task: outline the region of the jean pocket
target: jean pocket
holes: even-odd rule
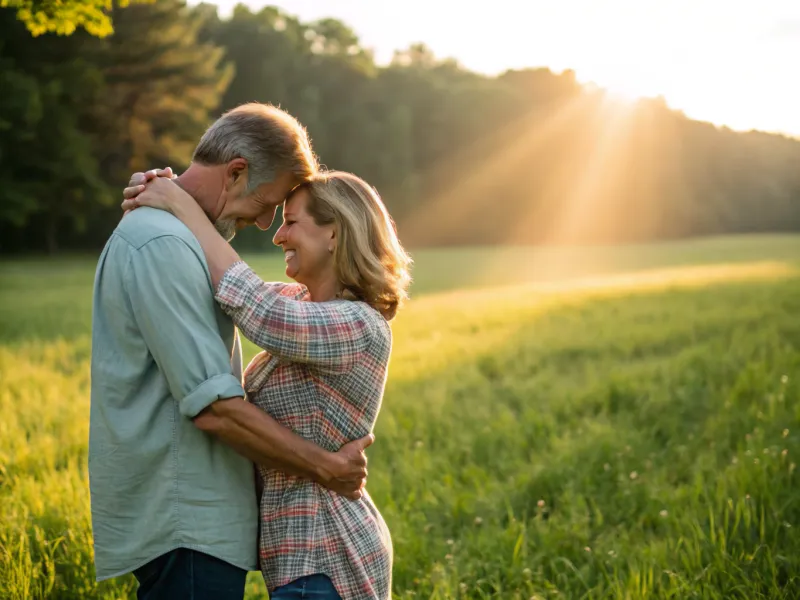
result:
[[[156,581],[163,570],[172,552],[162,555],[133,571],[133,573],[139,584],[140,588],[147,588],[155,581]]]

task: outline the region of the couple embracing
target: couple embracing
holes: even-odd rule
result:
[[[288,113],[266,104],[246,104],[227,113],[210,126],[197,145],[189,168],[177,178],[169,169],[134,174],[124,193],[124,217],[106,244],[96,269],[93,302],[89,468],[96,572],[99,581],[132,572],[138,581],[138,598],[149,600],[241,600],[248,570],[261,570],[273,600],[305,599],[382,600],[391,598],[392,547],[389,531],[366,490],[366,449],[382,402],[392,342],[389,323],[407,296],[410,259],[398,241],[392,220],[375,189],[353,174],[320,170],[304,128]],[[286,274],[294,283],[263,282],[229,244],[237,229],[251,225],[268,230],[280,204],[284,219],[272,241],[284,251]],[[243,371],[239,332],[262,350]]]

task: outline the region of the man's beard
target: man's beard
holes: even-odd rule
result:
[[[220,233],[226,241],[231,241],[234,237],[236,233],[236,219],[218,219],[214,224],[215,229]]]

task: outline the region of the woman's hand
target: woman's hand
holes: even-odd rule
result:
[[[147,183],[127,187],[124,192],[125,199],[121,205],[123,210],[133,210],[141,206],[146,206],[163,210],[176,214],[180,209],[196,204],[193,198],[178,185],[165,176],[155,176]]]
[[[127,187],[123,191],[123,195],[124,201],[122,205],[124,212],[123,216],[127,214],[136,207],[131,205],[126,208],[125,201],[131,200],[140,194],[146,188],[146,184],[158,177],[173,179],[177,177],[173,172],[170,166],[164,169],[153,169],[146,172],[137,172],[132,174]]]

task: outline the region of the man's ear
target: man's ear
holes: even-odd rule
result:
[[[227,164],[226,169],[225,186],[227,190],[229,190],[236,186],[242,186],[243,183],[246,183],[248,172],[248,163],[246,159],[240,157],[232,160]]]

